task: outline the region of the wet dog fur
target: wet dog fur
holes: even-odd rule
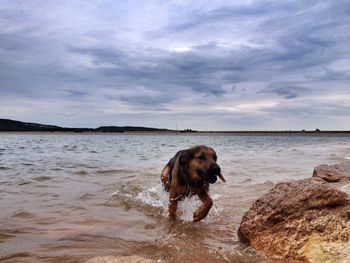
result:
[[[206,217],[213,204],[212,200],[208,193],[209,191],[209,185],[215,183],[218,177],[225,183],[225,179],[221,174],[221,170],[219,166],[216,162],[217,158],[216,152],[208,146],[200,145],[185,150],[181,150],[176,153],[164,167],[161,173],[161,180],[165,188],[165,190],[169,192],[169,205],[168,210],[170,219],[176,219],[176,214],[178,201],[182,200],[186,197],[190,197],[197,194],[203,204],[196,210],[193,216],[193,221],[199,221]]]

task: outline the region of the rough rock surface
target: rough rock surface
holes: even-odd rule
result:
[[[252,246],[256,249],[271,257],[275,258],[301,261],[318,262],[327,262],[328,257],[333,262],[345,262],[344,259],[348,258],[350,243],[350,199],[347,193],[338,189],[333,185],[319,178],[312,177],[308,179],[282,183],[277,184],[272,190],[257,200],[245,214],[242,219],[238,232],[241,241]]]
[[[322,165],[315,167],[313,173],[313,177],[318,177],[328,182],[349,181],[350,181],[350,162],[344,162],[344,163],[332,165]]]

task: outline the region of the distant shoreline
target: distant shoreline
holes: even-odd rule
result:
[[[87,131],[82,132],[66,131],[0,131],[0,135],[3,134],[33,135],[103,135],[118,135],[122,136],[129,135],[143,135],[166,136],[288,136],[292,137],[297,136],[320,137],[350,137],[350,131],[318,131],[320,132],[310,131],[305,132],[297,131],[198,131],[194,132],[166,131],[136,131],[114,132],[109,132]]]
[[[206,135],[215,136],[346,136],[344,137],[350,136],[350,131],[322,131],[318,129],[307,131],[309,130],[301,130],[297,131],[293,130],[275,131],[198,131],[189,129],[179,130],[173,130],[161,128],[157,128],[136,126],[102,126],[95,128],[75,128],[61,127],[52,125],[24,122],[7,119],[0,119],[0,133],[33,134],[65,134],[102,135],[106,134],[125,135],[185,135],[202,136]]]

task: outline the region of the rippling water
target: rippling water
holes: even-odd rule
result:
[[[262,262],[267,260],[240,244],[236,233],[242,216],[253,201],[270,189],[279,181],[310,177],[314,166],[323,163],[336,163],[350,158],[350,137],[254,136],[129,135],[128,135],[0,134],[0,262],[83,262],[95,256],[110,255],[137,255],[163,262]],[[218,155],[218,162],[228,183],[219,182],[211,186],[211,195],[214,200],[214,205],[207,218],[199,223],[191,223],[192,215],[199,202],[195,197],[180,204],[180,219],[174,223],[167,220],[167,195],[162,189],[160,181],[160,171],[168,160],[179,150],[202,143],[213,147]]]

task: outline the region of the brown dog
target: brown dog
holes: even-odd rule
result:
[[[217,156],[214,150],[209,147],[201,145],[177,152],[174,156],[163,169],[161,173],[161,179],[165,188],[169,193],[169,217],[175,220],[178,201],[183,200],[186,196],[190,197],[197,194],[199,198],[203,203],[196,211],[193,216],[193,221],[199,221],[207,216],[209,211],[212,206],[213,202],[208,194],[209,188],[209,184],[215,183],[217,179],[217,175],[224,183],[225,179],[221,174],[221,170],[217,163]]]

